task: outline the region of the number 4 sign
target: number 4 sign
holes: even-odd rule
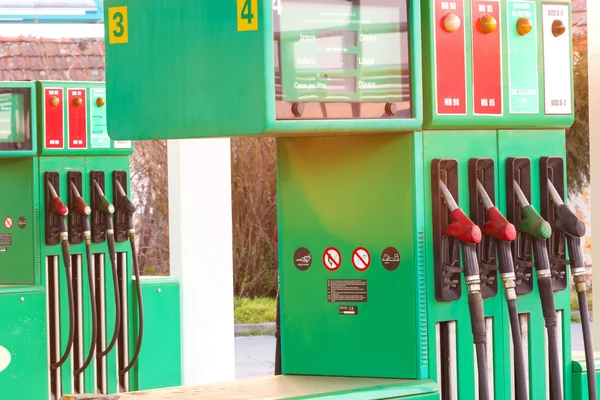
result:
[[[237,11],[238,31],[254,31],[258,30],[258,0],[237,0]]]

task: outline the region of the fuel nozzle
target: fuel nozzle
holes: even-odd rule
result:
[[[73,194],[74,199],[75,197],[74,208],[75,212],[79,214],[82,218],[83,235],[84,237],[85,243],[89,245],[91,242],[91,232],[88,217],[91,213],[91,207],[87,205],[87,204],[79,192],[75,184],[71,180],[70,184],[70,188]]]
[[[487,371],[487,362],[485,350],[486,342],[486,334],[483,301],[481,293],[481,281],[477,257],[476,245],[482,240],[482,234],[480,228],[460,209],[444,182],[440,178],[439,183],[442,196],[450,212],[450,216],[453,222],[444,228],[442,233],[455,238],[460,242],[462,250],[462,257],[465,279],[468,291],[468,301],[474,342],[476,349],[479,385],[479,399],[484,400],[489,400],[489,391]]]
[[[68,240],[68,232],[66,220],[66,215],[67,217],[69,211],[67,206],[63,202],[58,195],[55,188],[50,181],[47,181],[47,186],[49,190],[51,199],[49,207],[50,211],[58,215],[59,217],[61,241]]]
[[[522,218],[520,222],[520,230],[531,237],[533,244],[534,258],[539,291],[545,325],[547,329],[548,339],[550,374],[551,394],[554,399],[559,400],[563,398],[561,383],[558,344],[557,322],[553,291],[552,286],[552,275],[546,241],[552,234],[552,229],[550,224],[542,218],[532,205],[530,205],[525,196],[518,183],[513,180],[513,186],[516,198],[521,208]]]
[[[120,209],[127,215],[127,223],[129,234],[130,236],[135,233],[134,227],[133,216],[136,211],[136,207],[127,196],[125,191],[121,184],[116,180],[116,186],[119,198],[118,204]]]
[[[95,182],[94,180],[94,186],[99,198],[98,207],[101,211],[107,214],[113,214],[115,210],[114,206],[113,205],[108,199],[105,195],[102,189],[96,180]]]
[[[524,355],[524,351],[521,336],[519,318],[516,302],[517,297],[516,292],[516,277],[514,267],[511,247],[511,243],[517,238],[517,232],[515,226],[506,219],[502,214],[494,205],[483,185],[477,180],[477,186],[479,197],[486,210],[486,215],[488,219],[484,224],[484,233],[494,238],[498,256],[498,262],[508,308],[512,338],[515,356],[515,371],[516,379],[515,392],[519,400],[527,400],[529,397],[526,386],[526,378],[527,370]]]
[[[548,185],[550,196],[556,208],[556,214],[555,225],[556,229],[565,234],[568,246],[569,256],[569,262],[571,266],[572,275],[575,282],[577,291],[586,291],[586,284],[585,277],[586,273],[583,258],[583,253],[580,246],[580,238],[584,236],[586,232],[585,224],[580,220],[562,200],[552,182],[548,179]]]

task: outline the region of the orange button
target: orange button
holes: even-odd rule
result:
[[[73,100],[73,105],[77,107],[81,105],[82,103],[82,99],[79,97],[75,97]]]
[[[59,98],[55,96],[52,96],[50,100],[50,104],[54,107],[58,106],[60,102]]]
[[[452,13],[448,13],[443,19],[443,26],[444,30],[451,33],[456,31],[460,28],[461,24],[461,22],[460,18],[456,15]]]
[[[558,37],[565,33],[566,29],[566,27],[562,21],[560,20],[554,20],[552,26],[552,32],[555,37]]]
[[[523,36],[529,33],[532,29],[532,25],[531,21],[527,18],[520,18],[517,22],[517,31],[519,35]]]
[[[479,23],[481,31],[485,34],[487,34],[491,33],[495,31],[497,27],[497,23],[494,17],[493,17],[489,15],[484,15],[479,19]]]
[[[104,106],[105,102],[105,101],[102,97],[98,97],[96,103],[98,107],[100,107]]]

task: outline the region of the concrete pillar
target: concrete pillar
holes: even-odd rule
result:
[[[600,16],[600,2],[596,0],[588,0],[587,7],[588,23],[587,27],[588,31],[589,81],[589,105],[590,111],[589,116],[590,153],[592,230],[592,238],[599,238],[592,245],[592,262],[596,262],[596,266],[600,266],[600,158],[592,156],[600,153],[600,37],[600,26],[595,24],[590,16]],[[594,340],[595,351],[600,351],[600,307],[600,272],[596,270],[591,279],[594,288],[593,299],[593,320],[595,321]]]
[[[192,139],[188,140],[171,140],[168,144],[168,156],[171,274],[181,279],[182,352],[183,385],[195,385],[235,379],[235,352],[234,345],[232,225],[230,143],[229,139]]]

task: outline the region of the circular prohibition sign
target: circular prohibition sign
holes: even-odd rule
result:
[[[341,263],[341,254],[337,249],[333,247],[328,247],[323,254],[322,260],[325,267],[330,271],[335,271],[340,267]]]

